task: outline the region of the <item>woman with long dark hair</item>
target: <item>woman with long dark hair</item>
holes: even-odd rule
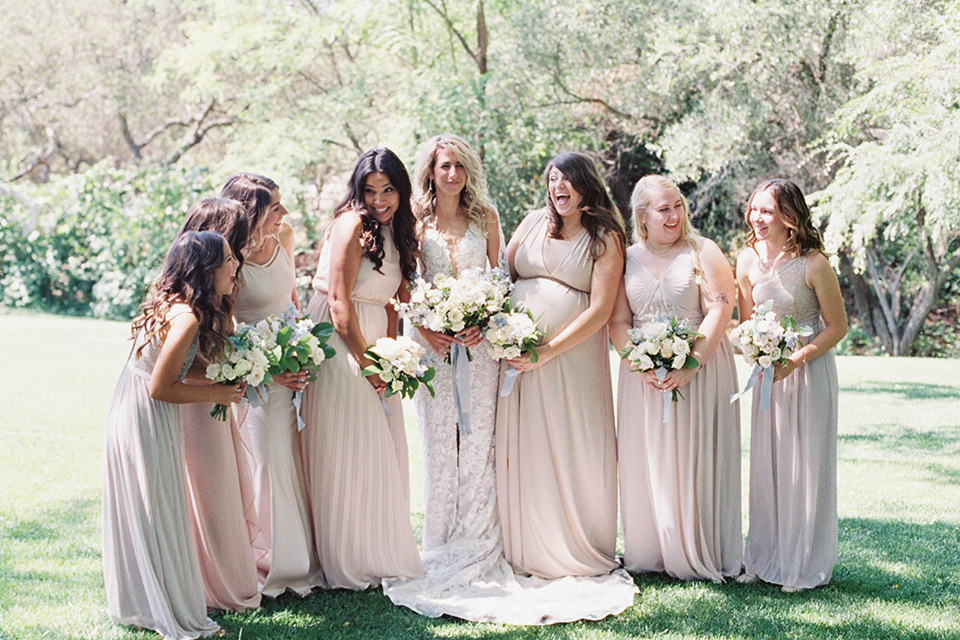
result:
[[[207,617],[204,591],[198,559],[191,538],[186,487],[183,432],[178,404],[195,402],[234,403],[242,397],[244,385],[190,385],[183,382],[197,352],[210,359],[222,352],[231,328],[228,304],[221,304],[234,288],[237,263],[226,240],[218,232],[185,232],[175,240],[133,327],[136,334],[132,351],[112,397],[105,428],[103,500],[103,569],[109,616],[114,622],[155,630],[165,638],[183,640],[216,634],[220,627]]]
[[[362,154],[351,175],[345,199],[335,208],[334,221],[326,232],[313,285],[315,293],[307,311],[314,320],[332,322],[336,330],[329,343],[339,354],[321,367],[316,380],[307,386],[302,407],[306,424],[302,433],[303,460],[320,564],[328,588],[362,589],[379,585],[382,577],[419,577],[423,571],[410,520],[407,446],[401,404],[396,395],[385,400],[391,415],[380,405],[385,383],[377,376],[364,377],[360,372],[372,362],[363,354],[378,338],[397,335],[397,315],[389,301],[394,297],[408,298],[405,283],[414,276],[418,253],[414,217],[410,207],[411,185],[405,166],[391,150],[379,147]]]
[[[497,491],[506,557],[517,573],[545,578],[606,576],[620,565],[615,556],[617,505],[617,459],[613,400],[606,324],[611,314],[623,270],[626,239],[622,220],[593,161],[584,154],[567,152],[552,159],[545,170],[546,206],[529,214],[518,227],[506,250],[514,285],[513,303],[531,310],[545,336],[534,363],[528,353],[505,362],[521,372],[511,393],[498,402],[496,433]],[[623,574],[605,577],[614,590],[608,597],[596,588],[598,604],[608,608],[603,615],[619,612],[632,603],[634,583]]]

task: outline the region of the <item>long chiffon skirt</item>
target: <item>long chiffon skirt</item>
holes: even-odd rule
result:
[[[103,567],[109,617],[116,623],[153,629],[169,640],[187,640],[216,633],[220,629],[207,615],[199,563],[192,541],[187,504],[183,433],[179,406],[150,399],[147,378],[135,373],[128,365],[117,384],[108,413],[105,428],[103,507]]]

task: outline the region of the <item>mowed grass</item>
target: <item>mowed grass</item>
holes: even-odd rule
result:
[[[840,559],[831,586],[792,596],[766,585],[682,583],[663,576],[637,576],[640,593],[625,614],[601,621],[529,628],[468,623],[446,618],[431,620],[394,606],[379,590],[321,592],[304,599],[284,596],[253,613],[213,615],[234,639],[373,638],[875,638],[960,639],[960,361],[950,360],[839,357],[840,389],[839,463]],[[130,347],[126,324],[34,314],[0,314],[0,572],[0,639],[47,639],[156,638],[155,634],[112,625],[106,617],[100,558],[100,495],[103,421],[110,396]],[[422,524],[421,453],[412,407],[406,407],[415,529]],[[749,406],[743,403],[744,505],[748,467]]]

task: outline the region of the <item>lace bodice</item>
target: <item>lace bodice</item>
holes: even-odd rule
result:
[[[798,256],[777,269],[762,273],[756,282],[752,282],[754,304],[759,305],[769,300],[773,301],[772,309],[778,318],[790,314],[797,324],[811,326],[816,331],[820,324],[820,308],[815,292],[807,286],[805,279],[806,256]]]
[[[700,290],[694,271],[694,254],[692,248],[686,250],[676,257],[664,271],[660,278],[656,280],[638,256],[640,249],[638,244],[627,249],[624,281],[626,294],[633,314],[633,325],[639,327],[652,322],[661,316],[686,318],[695,329],[703,321],[703,312],[701,307]]]
[[[439,273],[454,273],[466,269],[484,269],[488,267],[487,250],[487,239],[482,228],[477,223],[470,223],[463,237],[454,245],[449,245],[430,218],[424,227],[421,243],[422,276],[427,280],[431,280]]]

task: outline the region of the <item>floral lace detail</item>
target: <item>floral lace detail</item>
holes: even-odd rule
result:
[[[487,343],[472,349],[473,361],[470,365],[471,434],[459,442],[453,391],[453,377],[450,365],[440,362],[433,385],[436,391],[435,399],[424,393],[418,393],[415,400],[424,453],[425,517],[423,537],[424,550],[430,550],[455,540],[459,541],[449,559],[451,566],[467,566],[499,549],[500,533],[495,494],[496,485],[493,452],[493,432],[500,364],[489,357]],[[470,224],[462,239],[451,247],[432,223],[425,227],[421,246],[422,276],[429,280],[439,273],[450,273],[457,269],[484,269],[488,266],[486,237],[477,224]],[[417,331],[413,328],[413,336],[424,344]]]

